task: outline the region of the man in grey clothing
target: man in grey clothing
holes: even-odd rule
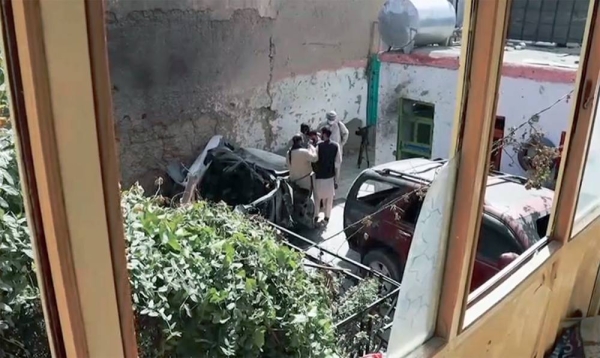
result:
[[[336,111],[331,111],[326,114],[326,122],[320,126],[321,128],[327,126],[331,131],[331,136],[330,140],[339,144],[340,150],[341,151],[340,155],[343,154],[343,148],[347,141],[349,136],[349,132],[347,128],[342,121],[339,120]]]

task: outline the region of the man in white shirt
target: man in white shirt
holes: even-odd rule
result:
[[[308,190],[313,190],[312,174],[313,170],[312,163],[314,163],[318,160],[316,148],[311,143],[307,143],[306,149],[303,145],[304,138],[302,134],[297,134],[292,139],[292,145],[286,156],[287,165],[289,169],[289,180],[301,188]]]
[[[328,126],[332,132],[330,140],[339,144],[340,150],[340,155],[343,154],[343,148],[347,141],[349,136],[349,132],[347,128],[344,123],[339,120],[335,111],[331,111],[326,114],[326,122],[320,127]]]

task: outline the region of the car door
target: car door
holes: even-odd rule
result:
[[[471,291],[480,286],[500,271],[499,262],[501,255],[507,253],[515,253],[520,255],[523,250],[519,244],[513,232],[499,220],[485,213],[482,221],[475,262],[471,282]]]
[[[353,226],[345,232],[349,241],[359,241],[365,239],[370,240],[372,239],[380,241],[391,247],[395,246],[393,240],[398,236],[400,227],[396,222],[396,216],[395,211],[390,204],[396,200],[401,196],[404,189],[400,184],[390,181],[386,181],[374,176],[366,176],[357,181],[353,186],[347,198],[345,212],[345,227]]]

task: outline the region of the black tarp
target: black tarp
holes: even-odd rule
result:
[[[292,207],[291,190],[284,178],[276,176],[274,171],[246,160],[239,155],[242,154],[225,147],[218,147],[209,151],[205,161],[209,166],[199,186],[200,194],[204,199],[215,202],[223,202],[242,211],[253,214],[259,214],[271,221],[282,226],[289,227],[293,225],[293,221],[291,217]]]
[[[266,170],[253,164],[249,163],[228,148],[224,147],[218,147],[208,152],[206,160],[210,165],[200,185],[200,193],[202,197],[208,200],[218,202],[223,201],[232,206],[249,204],[273,190],[276,186],[274,176]]]

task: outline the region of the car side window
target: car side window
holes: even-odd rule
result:
[[[414,195],[410,200],[408,206],[407,206],[402,218],[404,221],[413,225],[416,225],[418,218],[420,212],[423,204],[423,201],[421,197]]]
[[[392,196],[397,194],[402,190],[399,186],[389,183],[372,179],[366,179],[360,186],[356,195],[356,200],[362,203],[366,204],[370,206],[377,207],[388,199]]]
[[[492,262],[497,262],[502,254],[512,252],[520,255],[522,251],[509,229],[504,226],[500,223],[496,223],[484,218],[481,226],[480,235],[477,254]]]

